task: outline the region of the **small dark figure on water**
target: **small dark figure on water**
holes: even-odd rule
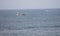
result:
[[[24,16],[27,14],[22,14]]]

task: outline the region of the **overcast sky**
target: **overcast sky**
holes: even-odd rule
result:
[[[0,0],[0,9],[22,9],[20,8],[25,9],[41,9],[54,8],[60,8],[60,0]]]

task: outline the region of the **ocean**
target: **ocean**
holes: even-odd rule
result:
[[[22,10],[24,9],[20,10],[0,10],[0,36],[60,36],[60,9],[28,9]],[[19,13],[18,17],[17,14],[16,16],[17,12],[19,12]]]

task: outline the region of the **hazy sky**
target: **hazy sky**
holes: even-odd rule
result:
[[[25,9],[39,9],[52,8],[60,8],[60,0],[0,0],[0,9],[22,9],[20,8]]]

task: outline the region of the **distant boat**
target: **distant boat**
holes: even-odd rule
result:
[[[21,14],[18,12],[17,11],[16,16],[25,16],[27,14]]]

